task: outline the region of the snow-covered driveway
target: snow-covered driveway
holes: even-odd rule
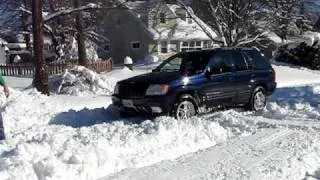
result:
[[[31,89],[25,90],[19,85],[21,81],[15,78],[7,79],[10,86],[15,88],[8,100],[1,96],[5,129],[8,137],[6,141],[0,142],[0,179],[115,179],[247,179],[297,179],[319,177],[320,163],[319,136],[320,106],[320,73],[312,71],[285,66],[274,66],[277,72],[277,76],[280,87],[271,98],[265,111],[261,114],[256,114],[239,110],[232,110],[217,112],[183,121],[178,121],[169,117],[161,117],[151,120],[141,118],[127,119],[120,119],[118,112],[111,106],[110,96],[100,95],[73,96],[63,95],[43,96]],[[146,72],[146,70],[131,72],[119,69],[105,75],[117,79]]]
[[[301,179],[305,177],[309,177],[316,176],[316,171],[311,170],[315,165],[319,165],[320,157],[319,141],[314,143],[315,140],[319,140],[319,132],[312,132],[306,133],[302,130],[293,130],[285,128],[266,128],[258,131],[254,134],[246,137],[238,137],[229,141],[191,155],[188,155],[173,161],[165,161],[151,166],[138,169],[128,169],[107,179],[118,179],[116,180],[127,179],[133,180],[137,179],[141,180],[156,179],[244,179]]]

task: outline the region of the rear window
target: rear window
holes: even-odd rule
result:
[[[261,70],[270,69],[271,67],[271,65],[269,61],[261,55],[262,54],[257,51],[253,50],[246,50],[248,51],[244,51],[244,55],[245,54],[247,59],[252,63],[253,69],[257,70]]]

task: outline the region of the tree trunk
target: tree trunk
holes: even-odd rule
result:
[[[76,25],[77,35],[78,53],[79,65],[87,67],[88,65],[88,64],[87,60],[86,55],[85,38],[83,28],[83,19],[81,11],[76,14]],[[81,4],[80,0],[74,0],[74,7],[76,8],[80,7]]]
[[[48,80],[47,66],[46,65],[43,53],[43,28],[42,5],[42,0],[32,0],[32,10],[33,30],[33,42],[34,50],[35,70],[34,85],[39,92],[49,95]]]

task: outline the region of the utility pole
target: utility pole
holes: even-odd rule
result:
[[[85,38],[83,28],[83,21],[82,12],[77,12],[76,15],[76,23],[77,37],[78,51],[78,55],[79,65],[87,67],[88,66],[85,43]],[[74,0],[74,6],[75,8],[79,8],[81,5],[81,0]]]
[[[35,70],[34,85],[39,92],[49,95],[48,81],[48,77],[47,68],[43,53],[43,26],[44,28],[42,13],[43,5],[42,0],[32,0],[32,9],[33,31],[33,42],[34,52]]]

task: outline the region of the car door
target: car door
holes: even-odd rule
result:
[[[235,89],[237,92],[237,96],[236,101],[238,104],[247,103],[249,102],[251,94],[252,88],[252,84],[250,81],[252,77],[252,63],[246,59],[244,54],[240,51],[236,50],[232,50],[230,54],[231,54],[231,60],[234,64],[233,68],[234,74],[233,72],[234,84]]]
[[[203,84],[201,89],[202,95],[206,105],[211,106],[227,105],[233,103],[235,99],[236,92],[232,86],[233,81],[233,77],[229,60],[229,54],[224,51],[218,51],[211,57],[210,62],[205,75],[205,80]]]

